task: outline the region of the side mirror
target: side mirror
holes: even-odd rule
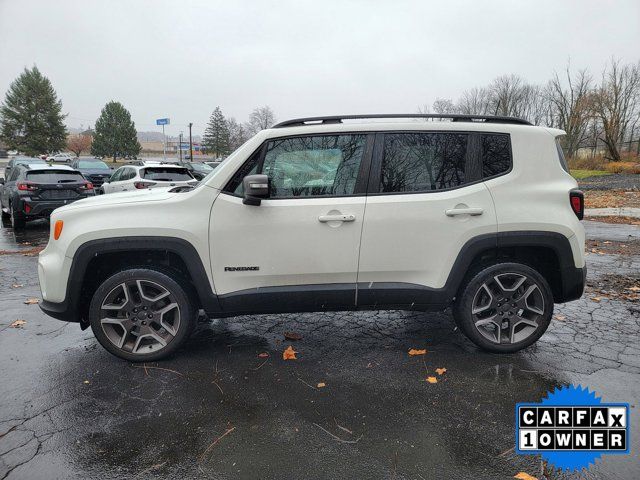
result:
[[[270,197],[270,185],[269,176],[262,174],[256,174],[254,175],[249,175],[244,177],[243,182],[244,195],[243,202],[244,205],[259,206],[261,203],[261,199]]]

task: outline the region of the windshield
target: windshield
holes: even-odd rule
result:
[[[27,172],[27,179],[34,182],[52,184],[62,183],[83,182],[85,181],[84,177],[80,174],[81,173],[63,170],[48,170],[44,171],[37,171]]]
[[[78,163],[78,168],[97,169],[104,169],[108,170],[110,169],[108,165],[102,161],[98,160],[80,160]]]
[[[142,171],[142,178],[151,180],[162,181],[186,181],[193,180],[192,176],[186,168],[149,167],[148,167]]]

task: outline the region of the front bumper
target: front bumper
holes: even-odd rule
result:
[[[80,321],[73,309],[69,308],[68,302],[64,301],[59,303],[43,300],[39,305],[42,311],[46,314],[56,319],[69,322],[78,322]]]

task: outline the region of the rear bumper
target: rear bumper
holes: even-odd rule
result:
[[[18,210],[26,217],[47,217],[57,208],[67,205],[93,195],[84,195],[76,198],[63,200],[33,200],[29,198],[21,198],[19,201]],[[27,213],[27,205],[29,210]]]
[[[557,303],[561,303],[579,299],[582,295],[586,284],[587,269],[586,265],[582,268],[575,268],[567,267],[563,268],[561,273],[562,283],[562,298],[556,300]]]

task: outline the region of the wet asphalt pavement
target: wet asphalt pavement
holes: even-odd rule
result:
[[[538,402],[553,387],[578,382],[601,393],[604,401],[631,403],[631,456],[606,456],[580,478],[625,479],[640,478],[638,403],[640,399],[640,302],[588,290],[582,300],[556,307],[556,317],[547,333],[532,347],[518,354],[498,355],[481,352],[455,330],[449,313],[361,312],[241,317],[203,324],[179,354],[158,364],[134,365],[115,358],[100,348],[90,331],[46,317],[36,305],[25,305],[24,300],[39,296],[35,256],[29,256],[30,249],[47,242],[48,225],[41,222],[16,237],[9,227],[0,229],[0,289],[0,479],[115,478],[288,478],[507,479],[521,471],[540,476],[540,458],[513,454],[515,402]],[[605,293],[609,279],[639,275],[640,256],[624,254],[626,246],[640,244],[640,227],[587,223],[588,236],[624,253],[589,253],[589,281],[604,282]],[[290,344],[299,352],[297,361],[282,361],[282,351]],[[427,348],[426,356],[407,356],[409,348]],[[297,341],[285,341],[283,332],[295,332],[303,337]],[[27,321],[20,329],[7,326],[16,319]],[[426,383],[426,376],[438,376],[438,384]],[[441,366],[448,370],[440,377],[433,371]]]

